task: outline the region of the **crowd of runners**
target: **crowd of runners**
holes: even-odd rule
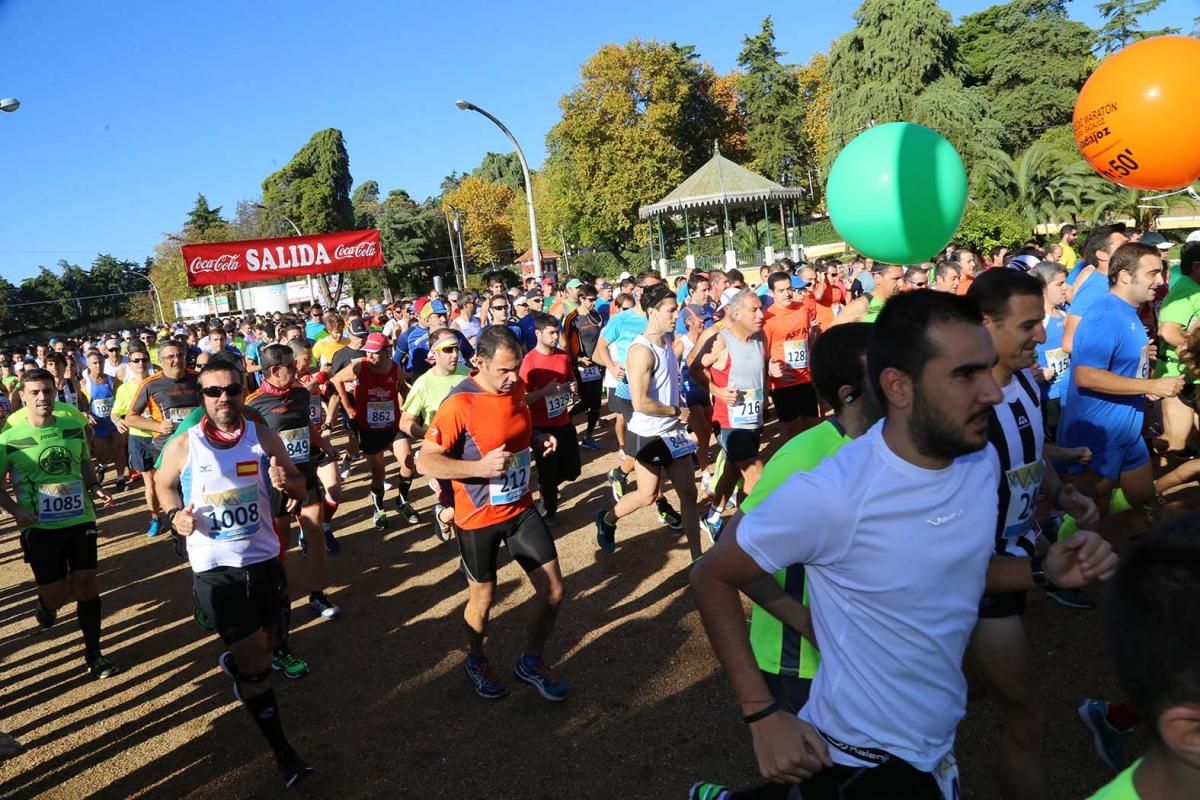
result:
[[[323,620],[337,620],[338,509],[352,474],[366,476],[377,530],[416,526],[457,552],[466,589],[464,673],[480,698],[501,699],[509,689],[485,647],[502,543],[534,587],[529,627],[512,675],[551,702],[568,698],[568,683],[552,669],[553,627],[566,590],[554,546],[559,509],[588,459],[620,453],[607,477],[612,499],[593,512],[597,559],[621,559],[622,519],[653,505],[663,528],[681,532],[692,557],[691,587],[708,635],[738,699],[765,784],[741,789],[702,781],[689,789],[692,800],[755,798],[958,798],[953,746],[970,683],[996,702],[1002,718],[993,774],[967,780],[996,783],[1003,798],[1044,799],[1046,707],[1022,617],[1028,591],[1042,591],[1071,609],[1095,604],[1087,585],[1111,579],[1110,645],[1125,698],[1081,698],[1078,714],[1106,767],[1121,773],[1098,797],[1182,797],[1200,759],[1200,631],[1193,598],[1200,581],[1200,521],[1188,515],[1165,523],[1119,559],[1109,534],[1125,520],[1159,523],[1161,495],[1198,477],[1195,381],[1200,377],[1200,235],[1183,246],[1173,274],[1162,235],[1100,224],[1082,238],[1068,225],[1057,242],[980,254],[952,246],[934,262],[896,267],[862,258],[781,261],[754,271],[695,271],[669,282],[657,272],[508,286],[500,273],[485,277],[486,288],[324,309],[109,332],[0,351],[0,505],[14,521],[38,591],[34,624],[48,629],[73,599],[88,673],[104,680],[122,667],[104,654],[96,536],[114,496],[142,486],[147,537],[171,543],[193,570],[194,621],[223,640],[218,663],[267,741],[289,788],[313,770],[289,745],[270,677],[302,678],[310,668],[287,637],[295,599]],[[1127,744],[1140,724],[1151,742],[1143,759],[1131,765]],[[284,558],[298,559],[301,585],[288,587]],[[431,495],[435,503],[423,516],[413,500]],[[20,745],[5,735],[0,752],[11,755]],[[754,601],[748,626],[741,593]]]

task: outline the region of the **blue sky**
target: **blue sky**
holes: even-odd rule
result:
[[[384,191],[402,187],[418,199],[435,192],[444,175],[473,168],[487,151],[509,149],[500,132],[480,116],[457,111],[452,102],[462,96],[504,119],[536,167],[544,155],[544,135],[558,119],[557,101],[576,83],[579,65],[602,44],[637,37],[691,43],[720,72],[734,68],[743,35],[756,32],[764,15],[774,16],[778,43],[792,61],[803,61],[852,26],[852,4],[819,2],[636,2],[612,0],[596,3],[477,2],[431,3],[290,0],[184,2],[48,0],[0,0],[0,95],[20,98],[21,110],[0,118],[0,275],[16,282],[61,259],[86,265],[101,251],[140,262],[166,232],[178,230],[198,191],[231,212],[238,200],[257,197],[262,179],[281,165],[319,128],[340,127],[346,137],[354,180],[376,179]],[[1200,10],[1199,0],[1168,0],[1147,24],[1187,27]],[[984,0],[942,0],[955,17],[992,5]],[[1095,25],[1094,5],[1075,0],[1071,14]]]

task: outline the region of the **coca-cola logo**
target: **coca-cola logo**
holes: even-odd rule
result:
[[[354,245],[338,245],[335,250],[334,258],[338,260],[349,258],[368,257],[376,255],[376,246],[374,242],[361,242]]]
[[[237,271],[240,267],[239,257],[235,254],[224,254],[210,260],[199,257],[193,258],[188,267],[189,273],[194,275],[199,273],[216,272]]]

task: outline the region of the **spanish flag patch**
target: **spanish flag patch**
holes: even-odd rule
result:
[[[259,474],[259,461],[243,461],[236,463],[236,474],[240,477],[255,476]]]

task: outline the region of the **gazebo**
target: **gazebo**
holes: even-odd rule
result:
[[[769,203],[777,203],[783,219],[785,204],[803,197],[803,189],[785,187],[725,158],[714,142],[714,156],[660,201],[639,208],[639,218],[658,221],[659,268],[665,275],[667,260],[662,231],[662,216],[683,216],[687,246],[687,267],[695,267],[695,258],[691,251],[691,218],[709,212],[719,211],[717,219],[722,235],[726,268],[737,267],[737,254],[733,244],[729,210],[761,205],[769,228]],[[764,251],[764,261],[769,264],[775,260],[775,250],[769,242]],[[800,257],[798,244],[791,244],[792,256],[797,261]],[[651,256],[653,261],[654,237],[651,233]]]

